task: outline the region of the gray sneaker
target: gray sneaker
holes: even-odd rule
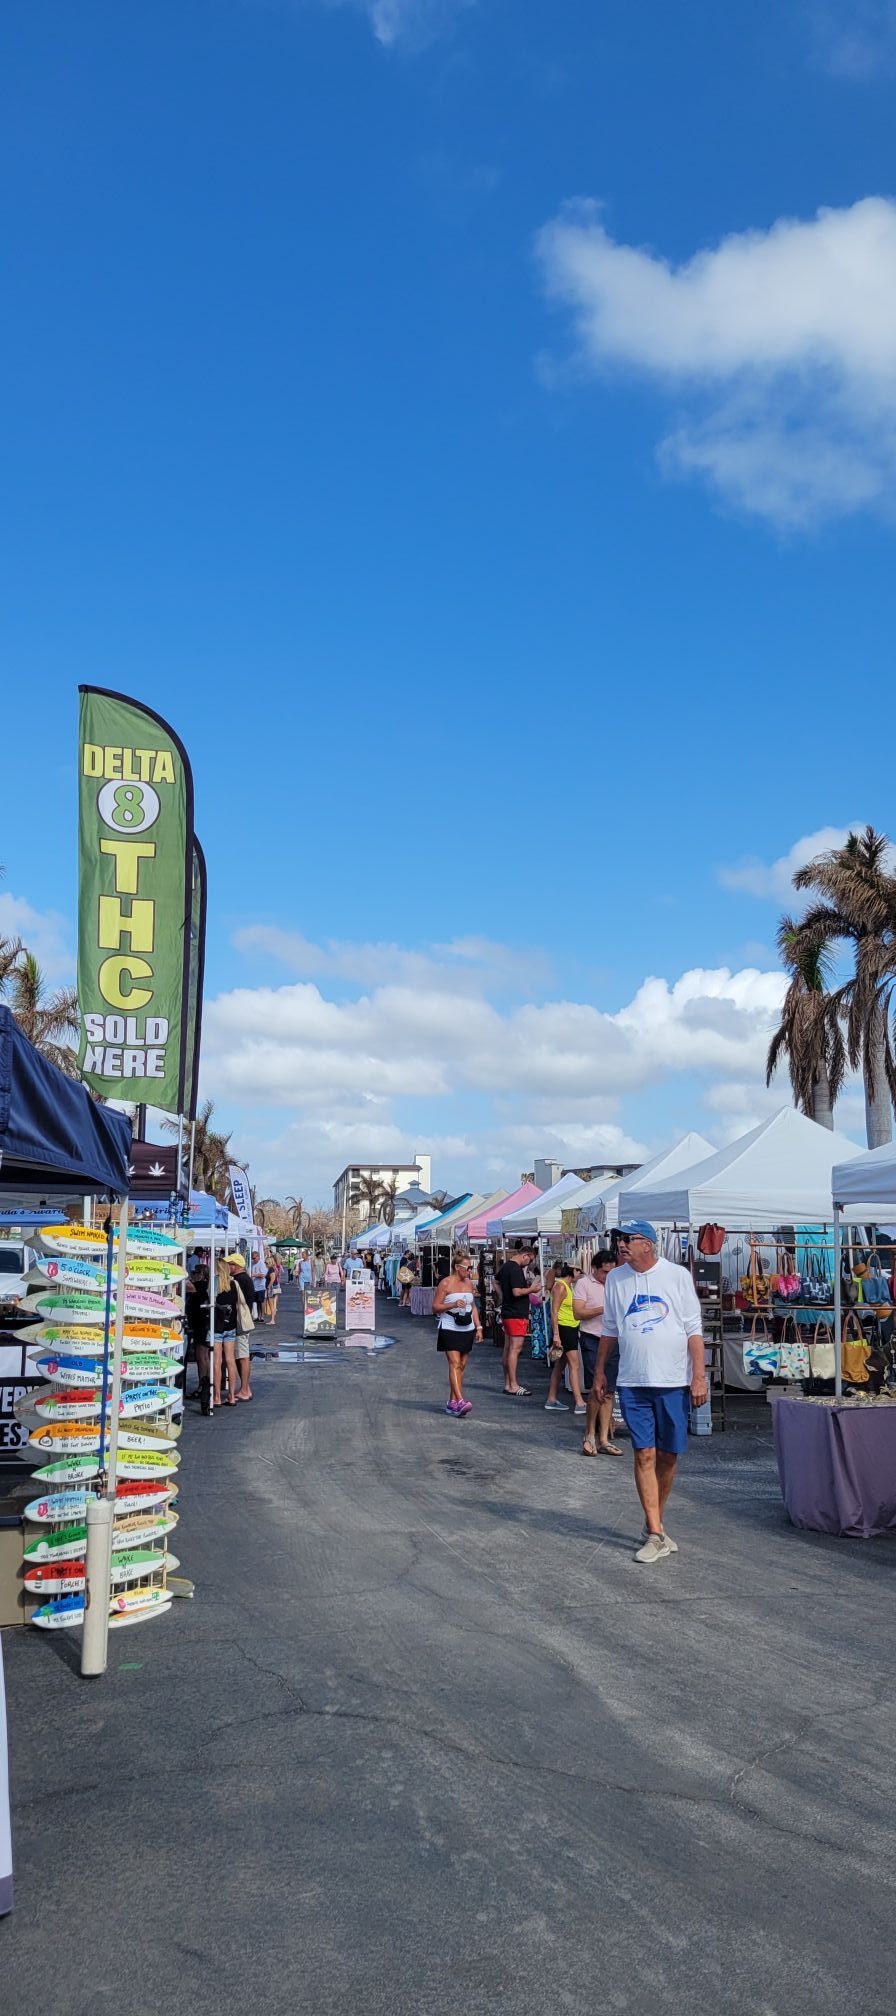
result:
[[[674,1551],[667,1538],[662,1535],[650,1534],[647,1540],[636,1552],[634,1557],[637,1562],[647,1565],[651,1565],[663,1558],[670,1557]]]
[[[667,1532],[663,1534],[672,1553],[678,1553],[678,1545]],[[649,1529],[645,1523],[642,1528],[640,1539],[642,1545],[650,1538]]]

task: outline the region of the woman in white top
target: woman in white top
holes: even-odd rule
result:
[[[472,1410],[472,1404],[463,1397],[463,1381],[468,1357],[474,1340],[482,1342],[482,1330],[475,1293],[472,1286],[472,1264],[468,1256],[458,1255],[455,1259],[453,1271],[438,1284],[433,1301],[433,1311],[438,1321],[437,1350],[447,1355],[450,1393],[445,1411],[460,1419]]]

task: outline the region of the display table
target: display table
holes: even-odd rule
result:
[[[773,1404],[773,1433],[781,1487],[788,1518],[798,1527],[845,1536],[872,1537],[896,1530],[896,1405],[781,1398]]]
[[[410,1305],[412,1313],[416,1316],[430,1316],[432,1312],[434,1289],[413,1284],[410,1291]]]

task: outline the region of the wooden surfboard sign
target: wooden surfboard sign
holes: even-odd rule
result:
[[[66,1222],[56,1226],[40,1228],[38,1238],[41,1248],[48,1253],[75,1253],[83,1255],[106,1255],[108,1240],[103,1228],[83,1227]],[[175,1254],[183,1250],[184,1241],[176,1234],[138,1225],[129,1225],[127,1232],[127,1247],[129,1252],[164,1255],[169,1251]],[[113,1248],[118,1246],[118,1225],[113,1228]]]
[[[165,1599],[154,1606],[142,1605],[133,1611],[120,1614],[111,1614],[109,1620],[109,1629],[114,1630],[140,1624],[168,1613],[172,1606],[172,1595],[170,1590],[159,1590],[157,1594]]]
[[[179,1561],[162,1550],[150,1549],[137,1549],[113,1556],[110,1574],[111,1588],[116,1589],[155,1574],[169,1567],[173,1569],[179,1567]]]
[[[57,1354],[45,1352],[34,1358],[29,1353],[27,1362],[30,1370],[50,1381],[55,1390],[90,1388],[96,1383],[100,1364],[95,1357],[67,1353]],[[135,1353],[122,1359],[122,1380],[145,1383],[174,1381],[179,1375],[180,1367],[178,1362],[155,1353]]]
[[[82,1559],[63,1561],[46,1565],[38,1565],[27,1569],[24,1575],[24,1585],[30,1596],[68,1595],[85,1592],[86,1588],[86,1562]]]
[[[101,1360],[105,1349],[103,1328],[93,1326],[63,1325],[51,1323],[37,1323],[21,1335],[29,1351],[44,1348],[57,1355],[70,1353]],[[155,1325],[137,1320],[124,1325],[123,1350],[125,1354],[150,1352],[177,1361],[183,1356],[184,1339],[179,1325]]]
[[[113,1598],[110,1604],[110,1628],[139,1622],[146,1616],[163,1614],[171,1607],[172,1597],[168,1590],[152,1585],[139,1585],[137,1589]],[[82,1594],[56,1598],[37,1609],[30,1621],[39,1628],[48,1629],[68,1628],[83,1623],[85,1606]]]
[[[82,1595],[73,1595],[60,1598],[45,1604],[35,1612],[31,1622],[39,1628],[46,1629],[64,1628],[82,1623],[84,1616],[84,1601]]]
[[[39,1453],[45,1449],[56,1449],[67,1454],[98,1454],[100,1449],[100,1431],[98,1421],[86,1419],[78,1421],[65,1420],[46,1425],[41,1424],[31,1435],[27,1448]],[[168,1432],[155,1432],[151,1423],[141,1423],[139,1429],[118,1428],[118,1451],[139,1452],[172,1449],[177,1438]],[[107,1425],[103,1440],[108,1444],[110,1429]]]
[[[59,1458],[32,1471],[33,1480],[50,1486],[54,1492],[61,1486],[75,1483],[83,1488],[92,1483],[98,1478],[99,1470],[98,1454]]]
[[[93,1295],[75,1289],[53,1288],[49,1283],[31,1290],[18,1305],[20,1311],[66,1327],[79,1326],[97,1328],[105,1324],[105,1293]],[[162,1292],[125,1284],[125,1318],[169,1323],[181,1317],[180,1301]],[[114,1295],[112,1301],[113,1313],[116,1305]]]
[[[53,1530],[40,1536],[25,1546],[23,1556],[26,1566],[32,1563],[62,1560],[83,1555],[86,1549],[87,1527],[83,1520]]]
[[[131,1516],[166,1516],[167,1509],[176,1499],[176,1491],[165,1482],[125,1480],[117,1484],[114,1502],[114,1519],[125,1524]],[[49,1492],[26,1505],[23,1516],[32,1523],[51,1524],[85,1518],[88,1499],[97,1496],[93,1491],[75,1489]]]
[[[161,1539],[177,1527],[179,1516],[175,1513],[147,1514],[133,1516],[116,1523],[113,1529],[112,1542],[113,1555],[122,1548],[138,1546],[144,1542],[154,1542]]]
[[[168,1604],[171,1599],[168,1591],[158,1585],[150,1583],[142,1583],[113,1598],[110,1605],[110,1616],[119,1616],[160,1607],[163,1603]]]

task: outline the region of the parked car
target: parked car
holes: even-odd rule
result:
[[[35,1260],[32,1248],[23,1243],[9,1240],[0,1240],[0,1324],[14,1314],[17,1303],[27,1293],[26,1278]]]

